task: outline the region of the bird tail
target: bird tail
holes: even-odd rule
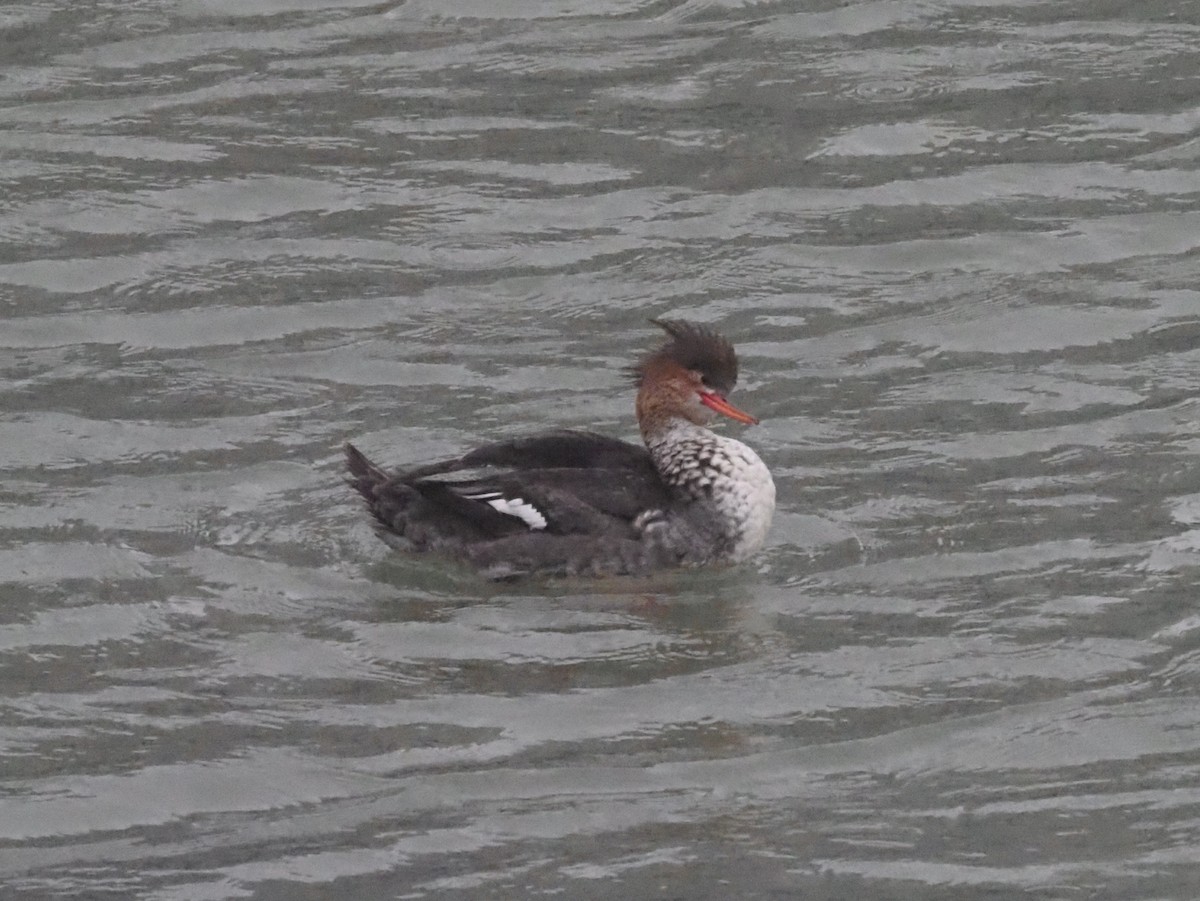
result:
[[[375,494],[373,488],[390,480],[388,473],[371,461],[351,443],[345,443],[344,448],[346,462],[350,475],[348,482],[357,491],[370,503],[374,500]]]
[[[428,507],[419,490],[402,476],[391,474],[370,460],[352,444],[347,443],[344,448],[348,473],[347,482],[363,499],[375,522],[376,533],[388,545],[400,550],[428,550],[448,542],[427,521]]]

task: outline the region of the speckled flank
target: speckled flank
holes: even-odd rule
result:
[[[775,504],[775,486],[767,466],[752,449],[738,440],[721,435],[682,419],[675,419],[648,442],[648,447],[663,478],[716,527],[716,546],[708,556],[711,560],[736,562],[746,559],[762,547],[771,523]]]

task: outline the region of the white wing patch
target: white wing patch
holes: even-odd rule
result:
[[[520,519],[533,530],[545,529],[547,525],[546,519],[536,507],[522,498],[506,498],[496,492],[473,495],[467,495],[468,499],[481,500],[499,512]]]

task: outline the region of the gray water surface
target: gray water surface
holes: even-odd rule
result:
[[[0,896],[198,901],[322,898],[815,899],[1187,899],[1200,896],[1200,463],[1200,6],[1193,2],[724,2],[425,0],[393,4],[327,0],[43,1],[0,10]],[[775,473],[780,506],[768,549],[743,568],[626,580],[490,585],[444,562],[390,554],[341,480],[339,446],[349,438],[391,466],[428,461],[490,439],[567,425],[635,436],[625,365],[658,340],[645,318],[667,314],[713,323],[738,344],[744,373],[735,400],[764,424],[725,428],[755,446]]]

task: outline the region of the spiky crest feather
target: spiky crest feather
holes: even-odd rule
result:
[[[699,372],[708,386],[724,395],[732,391],[737,382],[738,364],[735,351],[731,343],[717,332],[702,325],[684,320],[653,319],[648,320],[668,332],[669,340],[643,358],[629,370],[636,384],[640,387],[646,372],[666,360],[672,361],[687,370]]]

